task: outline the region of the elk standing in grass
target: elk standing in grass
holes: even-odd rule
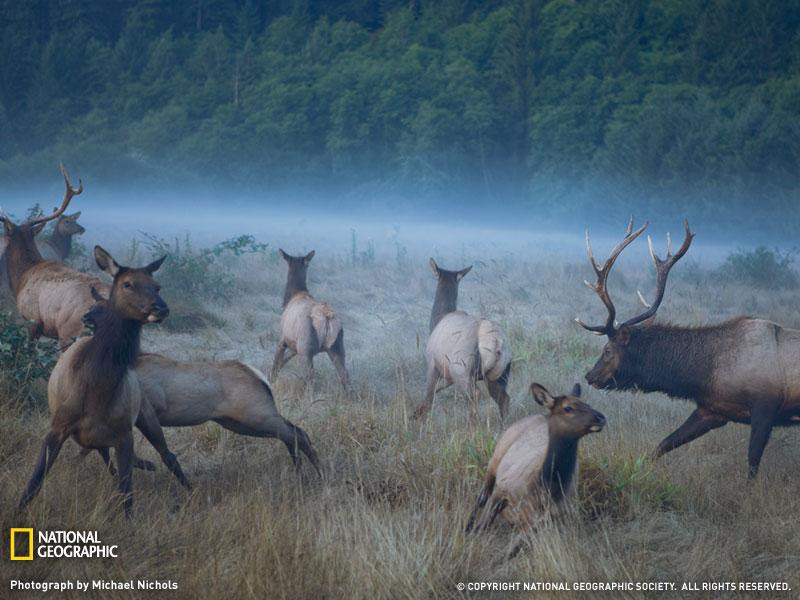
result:
[[[79,339],[61,355],[48,381],[48,400],[51,416],[51,428],[44,440],[35,471],[20,500],[19,507],[24,508],[40,489],[43,480],[55,461],[64,442],[71,436],[83,449],[96,449],[109,465],[109,448],[114,447],[118,466],[119,487],[126,516],[130,516],[132,505],[132,471],[134,460],[132,424],[137,423],[148,440],[159,452],[163,461],[185,486],[189,487],[177,459],[168,449],[158,422],[152,412],[144,412],[147,406],[141,402],[140,384],[133,368],[139,354],[140,333],[143,323],[159,322],[168,315],[168,308],[159,295],[159,289],[152,275],[159,267],[164,257],[140,269],[119,266],[105,250],[97,246],[94,252],[99,267],[114,278],[107,309],[94,320],[95,332],[93,336]]]
[[[534,383],[529,389],[535,400],[547,409],[548,415],[533,415],[516,422],[504,432],[498,441],[488,467],[485,482],[466,527],[466,531],[486,529],[499,514],[511,524],[520,527],[530,526],[538,513],[547,508],[560,508],[573,493],[578,461],[578,441],[585,435],[602,430],[606,422],[604,416],[579,399],[581,388],[576,383],[570,395],[554,397],[541,385]]]
[[[438,382],[443,379],[446,387],[453,384],[469,398],[471,420],[476,417],[479,392],[476,381],[485,380],[490,394],[497,404],[502,418],[507,417],[509,398],[506,390],[510,373],[511,357],[508,343],[499,325],[492,321],[473,317],[457,309],[459,281],[471,270],[471,266],[459,271],[442,270],[431,257],[430,265],[438,281],[430,322],[431,333],[426,348],[427,372],[426,396],[415,412],[416,417],[424,416],[430,411]]]
[[[21,317],[34,322],[30,336],[35,339],[42,335],[57,339],[63,350],[83,331],[82,317],[91,307],[94,301],[91,292],[92,286],[107,296],[111,287],[96,277],[76,271],[60,262],[44,260],[36,245],[34,237],[46,223],[61,216],[68,206],[72,198],[83,191],[82,182],[77,189],[72,187],[62,165],[61,170],[66,187],[65,196],[59,209],[49,215],[33,218],[24,223],[17,225],[5,216],[0,216],[4,224],[6,244],[5,259],[9,284]]]
[[[271,374],[273,381],[277,378],[279,372],[289,359],[297,355],[307,383],[313,382],[313,357],[322,352],[326,352],[337,371],[344,389],[349,391],[349,375],[345,365],[345,352],[343,340],[343,329],[341,323],[330,305],[317,301],[309,292],[307,286],[307,272],[308,266],[315,252],[300,257],[292,256],[279,249],[280,254],[288,264],[288,274],[283,303],[283,311],[281,319],[281,336],[274,359]]]
[[[644,312],[620,324],[615,321],[616,311],[607,289],[608,274],[620,252],[643,232],[647,224],[634,231],[632,218],[625,237],[600,268],[594,259],[587,234],[587,252],[597,276],[597,284],[587,283],[600,297],[608,312],[605,325],[591,326],[577,320],[585,329],[609,338],[595,366],[586,375],[587,381],[596,388],[663,392],[671,396],[695,401],[697,407],[683,424],[660,443],[653,455],[658,457],[731,421],[751,425],[748,458],[750,479],[756,475],[762,455],[774,426],[796,425],[800,420],[800,331],[784,328],[772,322],[757,318],[741,317],[715,325],[699,327],[685,327],[651,322],[663,299],[669,271],[687,251],[694,236],[685,222],[685,239],[674,256],[668,239],[666,259],[662,260],[654,252],[652,242],[648,239],[651,257],[655,264],[657,274],[655,299],[650,305],[638,294],[647,308]]]

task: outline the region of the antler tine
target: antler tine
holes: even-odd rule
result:
[[[676,262],[685,255],[690,246],[695,234],[690,231],[688,220],[684,220],[685,234],[685,238],[681,246],[674,255],[671,252],[670,243],[668,240],[668,249],[667,254],[664,260],[659,259],[655,253],[652,246],[652,242],[649,238],[650,251],[656,267],[657,278],[656,281],[656,294],[655,299],[649,306],[639,292],[640,299],[647,308],[645,312],[628,320],[622,324],[623,327],[637,324],[650,318],[655,315],[663,299],[669,272]]]
[[[634,221],[631,215],[626,228],[626,234],[622,241],[614,248],[602,266],[598,266],[591,250],[589,239],[588,228],[586,233],[587,251],[592,266],[597,276],[597,284],[586,283],[600,298],[608,311],[608,315],[605,325],[599,326],[590,326],[577,319],[577,322],[586,329],[600,334],[613,332],[616,325],[615,317],[616,313],[615,307],[607,291],[607,278],[616,260],[623,250],[638,237],[639,237],[648,225],[646,221],[638,230],[633,231]]]
[[[62,163],[60,163],[59,168],[64,180],[66,188],[65,194],[60,207],[51,214],[47,216],[42,216],[28,220],[29,225],[34,225],[50,221],[58,217],[64,213],[73,197],[82,193],[83,191],[83,186],[82,181],[80,178],[78,188],[74,188],[70,183],[67,171]]]

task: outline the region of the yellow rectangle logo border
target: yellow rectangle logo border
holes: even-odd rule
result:
[[[34,528],[10,528],[10,561],[32,561],[34,557]],[[29,538],[29,554],[25,556],[17,556],[15,552],[15,535],[18,533],[27,533]]]

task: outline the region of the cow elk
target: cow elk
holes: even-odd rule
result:
[[[60,217],[64,213],[73,197],[80,194],[84,190],[81,182],[77,188],[73,188],[62,165],[60,169],[67,187],[61,206],[50,215],[36,217],[18,225],[5,216],[0,216],[5,228],[6,247],[4,255],[9,284],[19,312],[22,317],[33,322],[31,337],[35,339],[43,335],[58,340],[61,348],[65,349],[83,330],[82,317],[91,307],[93,303],[91,292],[92,286],[107,296],[111,287],[94,276],[76,271],[62,263],[45,260],[37,248],[34,238],[48,222]]]
[[[454,384],[458,391],[466,395],[469,401],[471,420],[476,417],[479,392],[476,381],[485,380],[490,395],[498,405],[501,418],[505,418],[508,412],[509,398],[506,390],[510,373],[511,357],[508,343],[499,325],[493,321],[477,318],[457,309],[459,283],[472,267],[468,267],[458,271],[442,270],[432,257],[429,263],[438,281],[435,297],[430,319],[430,336],[426,347],[427,375],[425,400],[416,409],[415,418],[423,417],[430,411],[439,380],[444,380],[445,384],[442,389]]]
[[[42,257],[46,260],[59,261],[63,262],[70,256],[72,249],[72,241],[73,236],[85,233],[84,227],[77,222],[82,212],[79,211],[72,214],[64,214],[60,216],[56,222],[52,232],[44,239],[38,238],[36,244]]]
[[[139,354],[140,335],[142,324],[160,322],[168,315],[169,309],[159,295],[159,288],[152,275],[163,262],[164,257],[142,268],[121,267],[105,250],[96,245],[94,253],[99,267],[113,277],[107,310],[96,317],[94,335],[79,339],[61,354],[48,382],[48,400],[51,416],[51,428],[44,440],[35,470],[20,500],[19,509],[24,508],[36,494],[56,459],[64,442],[71,436],[83,449],[96,449],[109,466],[109,448],[115,448],[118,469],[119,489],[123,496],[123,505],[126,516],[130,516],[132,507],[132,471],[134,460],[133,423],[137,423],[147,439],[159,451],[164,462],[184,486],[189,485],[176,458],[168,449],[158,422],[153,414],[142,416],[141,388],[134,367]]]
[[[615,321],[616,311],[607,289],[608,275],[620,253],[646,229],[646,224],[634,231],[632,218],[625,237],[613,250],[603,265],[599,266],[593,256],[587,232],[587,253],[598,280],[595,284],[585,283],[599,295],[609,314],[604,325],[590,326],[576,319],[583,328],[609,338],[599,359],[586,376],[587,382],[598,389],[639,390],[646,392],[662,392],[670,396],[694,401],[697,407],[685,422],[661,442],[653,454],[658,457],[732,421],[751,426],[748,456],[749,478],[754,478],[773,427],[795,425],[800,421],[800,331],[784,328],[763,318],[739,317],[716,325],[691,327],[651,323],[663,299],[669,272],[678,260],[686,254],[694,237],[686,221],[684,242],[673,256],[668,238],[666,257],[662,260],[654,251],[652,241],[648,238],[650,253],[656,269],[656,289],[654,302],[648,304],[639,292],[639,297],[646,308],[644,312],[619,324]]]
[[[343,327],[331,306],[325,303],[317,301],[309,292],[307,286],[307,267],[316,252],[312,251],[304,256],[292,256],[279,249],[281,255],[288,265],[288,273],[283,302],[283,312],[281,318],[281,337],[274,357],[271,375],[273,381],[277,378],[279,371],[293,356],[297,355],[307,383],[312,383],[314,374],[313,357],[322,352],[326,352],[339,375],[341,383],[345,391],[349,391],[349,375],[345,365],[345,351],[343,339]]]
[[[580,384],[576,384],[570,395],[554,397],[542,386],[533,382],[530,391],[535,400],[547,409],[548,415],[533,415],[516,422],[506,430],[498,440],[487,470],[484,483],[466,527],[466,531],[480,531],[491,525],[498,515],[514,526],[525,528],[533,524],[537,515],[548,509],[558,511],[573,494],[578,467],[578,442],[584,435],[603,430],[606,421],[604,416],[579,399],[581,392]]]
[[[319,464],[317,455],[306,432],[281,416],[277,410],[270,386],[263,374],[241,361],[207,362],[179,362],[157,354],[142,353],[136,364],[136,372],[141,386],[143,412],[154,414],[160,425],[174,427],[199,425],[212,420],[229,430],[239,434],[260,437],[277,437],[285,444],[295,465],[299,467],[298,449],[303,452],[319,473]],[[88,326],[93,328],[103,313],[108,310],[108,301],[96,294],[97,302],[83,319]],[[147,461],[137,459],[137,465],[148,465]]]

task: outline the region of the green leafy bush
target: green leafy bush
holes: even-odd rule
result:
[[[144,234],[144,247],[153,259],[167,254],[167,259],[158,272],[158,278],[163,285],[162,295],[170,306],[171,316],[163,322],[163,327],[173,332],[188,332],[207,326],[224,327],[223,320],[203,308],[200,301],[203,298],[218,300],[231,300],[238,286],[236,277],[221,263],[225,257],[238,257],[248,254],[266,254],[269,245],[257,242],[252,235],[241,235],[223,241],[211,247],[198,249],[192,243],[188,234],[182,241],[177,237],[173,243],[154,235]],[[138,244],[134,243],[131,250],[132,258],[138,253]]]
[[[800,278],[794,266],[796,250],[782,251],[778,249],[770,250],[764,246],[760,246],[750,251],[740,249],[730,254],[718,270],[718,275],[723,279],[769,289],[777,289],[796,288],[800,283]]]
[[[0,394],[4,400],[36,401],[39,395],[33,385],[35,381],[48,378],[57,359],[57,351],[55,345],[46,342],[38,343],[30,340],[27,328],[10,313],[0,311]]]

